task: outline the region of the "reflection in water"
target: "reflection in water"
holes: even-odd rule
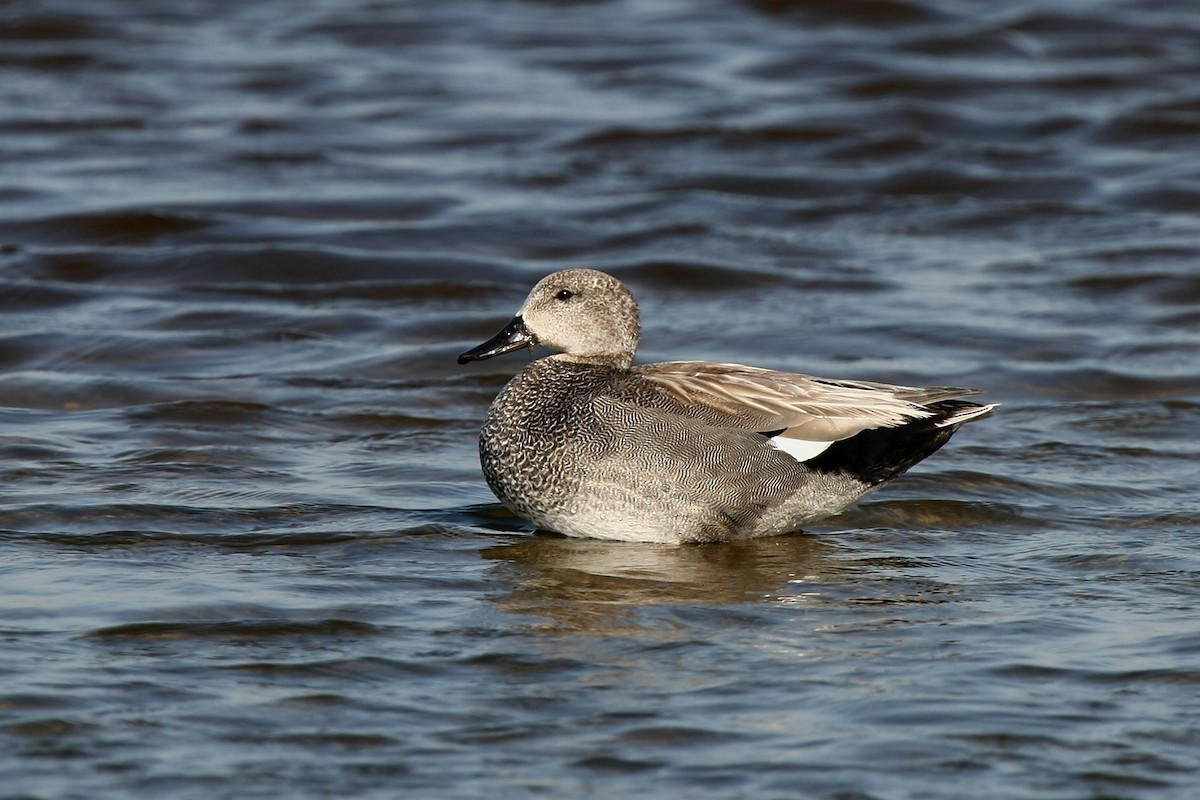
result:
[[[845,561],[845,550],[826,539],[798,535],[706,546],[677,546],[583,540],[546,535],[537,535],[482,550],[482,557],[508,563],[504,574],[518,585],[496,601],[507,612],[545,618],[557,629],[606,634],[646,629],[645,609],[657,606],[726,605],[815,595],[831,583],[848,580],[855,567]],[[663,625],[662,619],[655,618],[653,628]]]

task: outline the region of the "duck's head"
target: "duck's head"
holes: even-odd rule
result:
[[[639,341],[640,329],[637,305],[632,295],[622,283],[608,274],[590,269],[569,269],[549,275],[536,285],[517,314],[501,332],[491,339],[459,356],[458,363],[489,358],[521,348],[539,345],[558,352],[561,359],[577,362],[603,364],[625,369],[631,365]]]

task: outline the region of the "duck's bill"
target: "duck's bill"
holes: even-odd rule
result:
[[[493,337],[485,342],[459,355],[457,359],[458,364],[487,359],[526,347],[532,348],[536,343],[536,339],[526,326],[522,317],[518,315],[511,320],[506,327]]]

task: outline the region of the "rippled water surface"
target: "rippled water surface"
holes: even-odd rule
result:
[[[0,3],[0,798],[650,797],[681,798],[1193,798],[1200,776],[1200,10],[1192,0],[1015,0],[464,2],[52,0]],[[1004,406],[884,492],[806,534],[721,546],[665,547],[568,540],[535,533],[493,501],[477,468],[475,436],[488,404],[525,355],[458,368],[453,356],[499,329],[538,277],[569,264],[608,269],[642,299],[645,360],[707,357],[841,377],[979,387]]]

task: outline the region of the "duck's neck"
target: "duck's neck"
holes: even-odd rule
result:
[[[580,355],[559,353],[550,357],[559,362],[604,367],[623,371],[627,371],[632,367],[633,355],[602,354]]]

